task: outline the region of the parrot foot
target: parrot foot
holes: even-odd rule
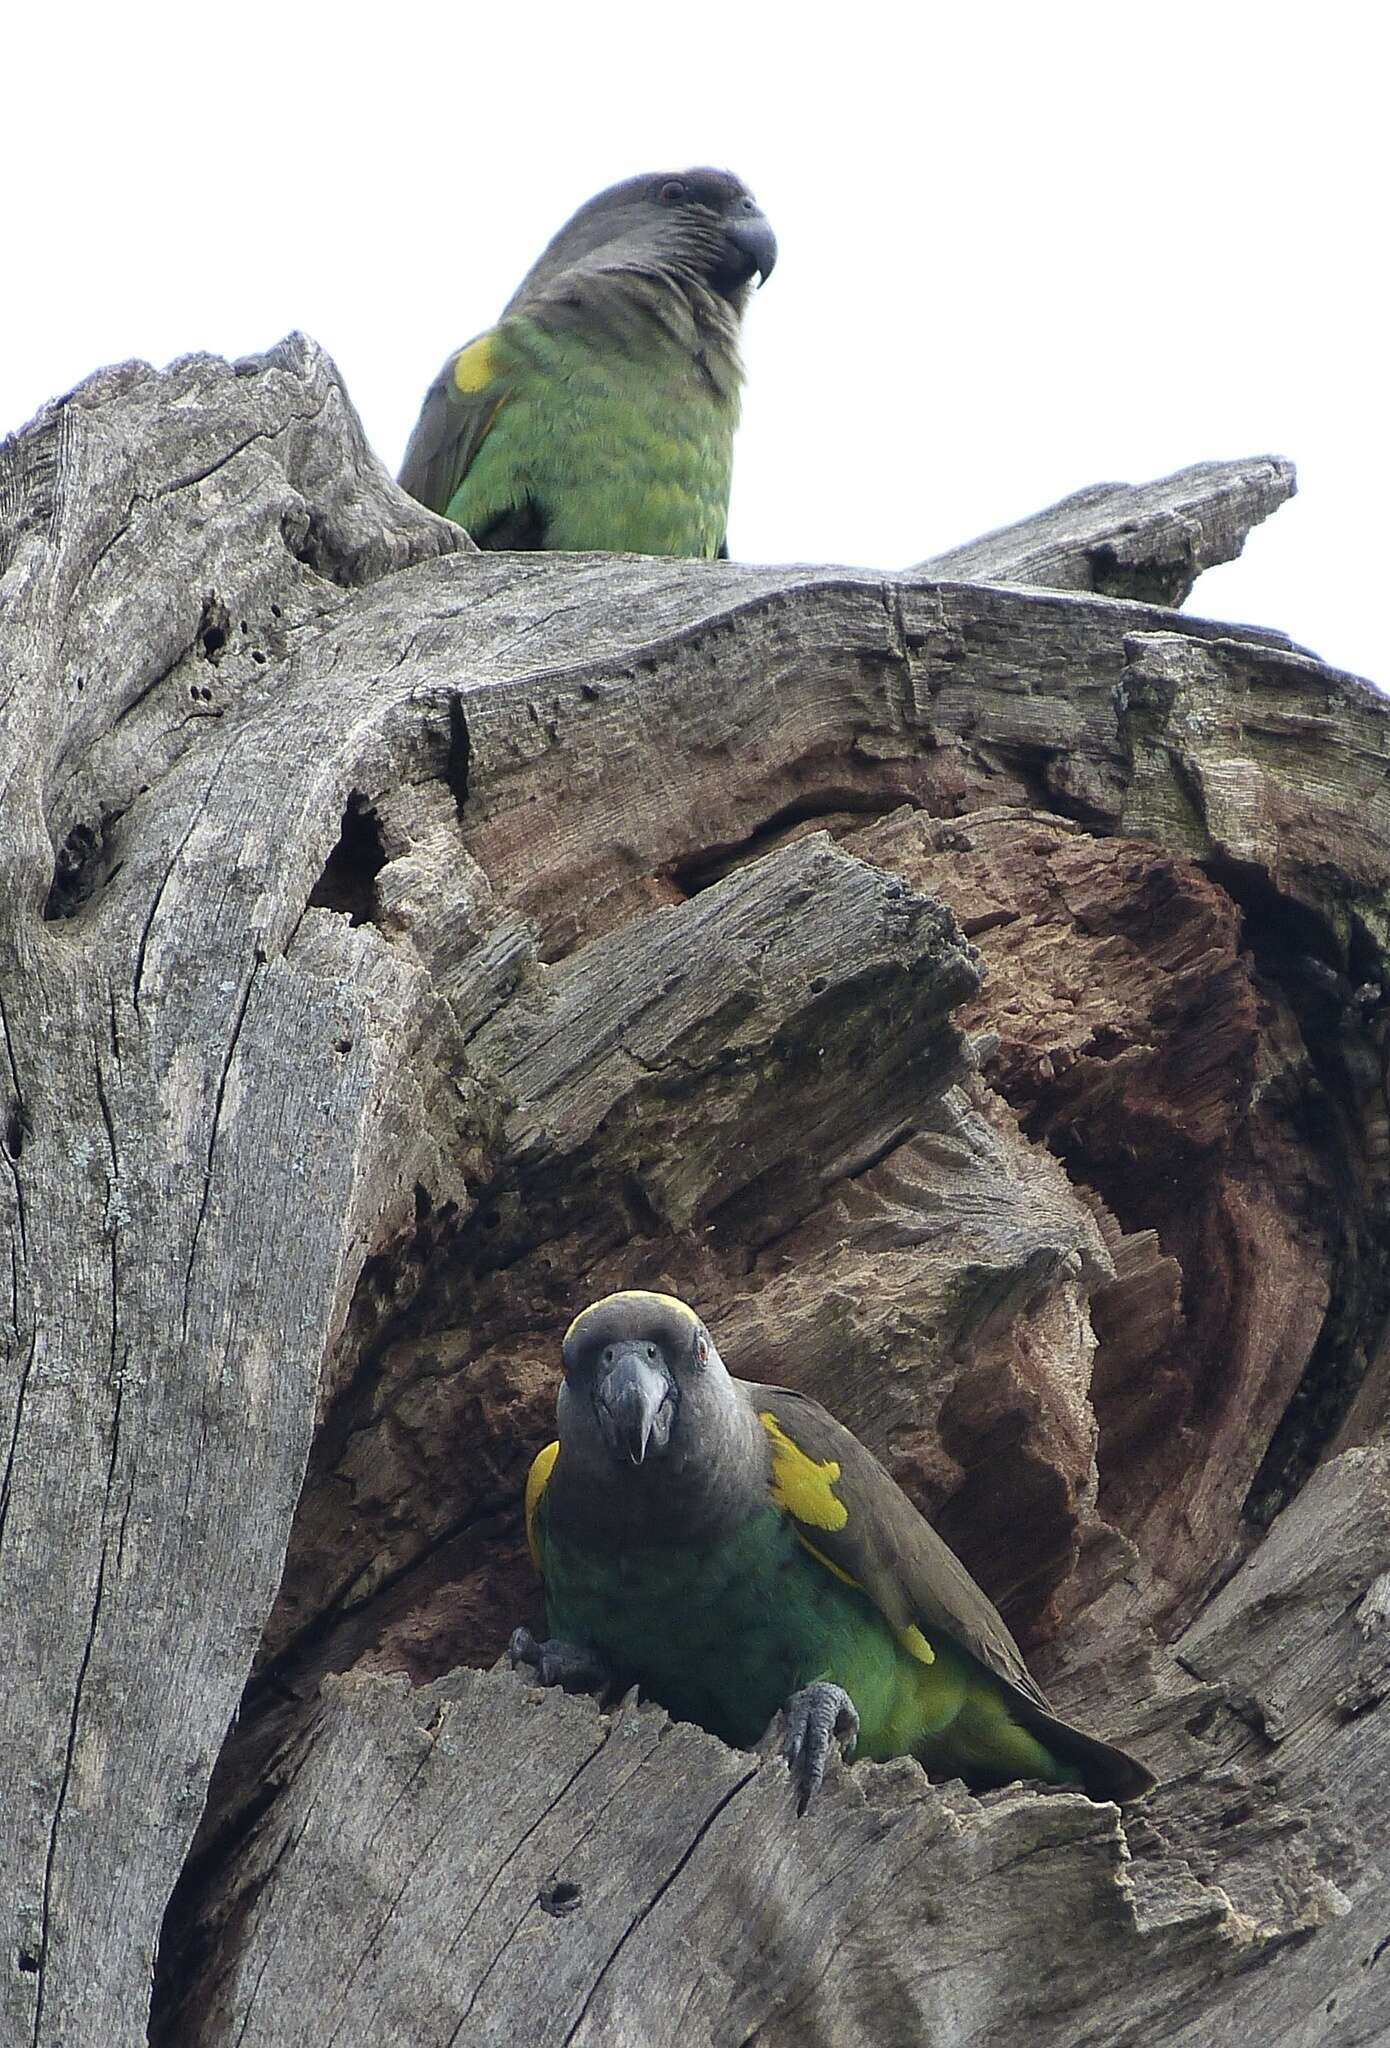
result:
[[[838,1740],[846,1761],[853,1753],[859,1735],[859,1715],[850,1697],[841,1687],[822,1680],[793,1693],[782,1708],[785,1724],[782,1752],[791,1772],[798,1816],[804,1815],[822,1782],[832,1739]]]
[[[611,1683],[611,1675],[599,1659],[586,1649],[557,1639],[538,1642],[527,1628],[519,1627],[512,1634],[509,1644],[509,1657],[513,1669],[523,1664],[533,1667],[542,1686],[559,1686],[567,1692],[601,1692]]]

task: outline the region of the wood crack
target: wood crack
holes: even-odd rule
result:
[[[6,1057],[14,1094],[14,1105],[6,1120],[6,1124],[22,1134],[27,1121],[24,1097],[20,1082],[9,1018],[5,1005],[3,990],[0,990],[0,1034],[4,1038]],[[24,1188],[20,1167],[7,1129],[0,1147],[0,1153],[4,1158],[14,1184],[17,1226],[21,1251],[27,1259],[27,1233]]]
[[[187,1342],[192,1296],[192,1275],[212,1190],[213,1165],[221,1124],[221,1117],[229,1079],[257,976],[265,962],[265,956],[257,950],[240,994],[231,1032],[226,1045],[214,1098],[201,1197],[192,1232],[184,1278],[181,1331],[183,1342]]]
[[[685,1850],[650,1898],[636,1914],[598,1971],[576,2019],[564,2037],[565,2048],[571,2048],[609,1974],[628,1943],[679,1879],[690,1862],[726,1810],[757,1774],[756,1768],[748,1771],[723,1795],[698,1829]]]
[[[104,1532],[97,1569],[95,1587],[82,1654],[73,1689],[62,1772],[50,1824],[41,1898],[40,1943],[32,2040],[35,2048],[41,2048],[50,1949],[52,1892],[59,1837],[72,1774],[87,1675],[91,1663],[102,1606],[109,1553],[109,1539]],[[115,1391],[102,1517],[104,1531],[120,1449],[120,1431],[123,1390],[118,1382]]]

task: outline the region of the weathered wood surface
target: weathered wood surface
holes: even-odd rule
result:
[[[1076,1797],[1015,1788],[977,1800],[904,1764],[840,1772],[804,1821],[794,1819],[785,1766],[739,1754],[647,1707],[602,1716],[590,1704],[542,1693],[514,1675],[459,1672],[417,1691],[402,1678],[333,1679],[305,1732],[278,1760],[270,1815],[236,1863],[235,1926],[188,2039],[260,2047],[332,2040],[613,2044],[872,2042],[891,2047],[1024,2038],[1041,2048],[1091,2044],[1370,2041],[1384,2022],[1386,1991],[1373,1972],[1385,1936],[1384,1740],[1362,1716],[1389,1683],[1383,1603],[1364,1632],[1345,1606],[1390,1562],[1390,1452],[1383,1447],[1339,1459],[1292,1506],[1259,1565],[1239,1575],[1177,1653],[1265,1728],[1258,1736],[1226,1707],[1211,1707],[1200,1776],[1181,1772],[1194,1700],[1172,1691],[1149,1747],[1179,1772],[1138,1819]],[[1341,1529],[1342,1555],[1326,1556],[1327,1516]]]
[[[154,1956],[156,2042],[709,2041],[1221,2041],[1259,2001],[1264,2040],[1365,2042],[1390,2020],[1374,1925],[1390,1801],[1384,1709],[1387,1124],[1384,1074],[1390,731],[1382,701],[1279,640],[1109,598],[827,570],[480,554],[388,482],[321,353],[296,340],[257,362],[104,372],[0,453],[1,813],[1,1196],[11,1243],[0,1593],[11,1648],[0,1682],[3,2033],[38,2044],[143,2041]],[[700,1304],[734,1368],[815,1390],[875,1447],[999,1600],[1061,1704],[1142,1751],[1166,1780],[1142,1816],[1019,1787],[980,1801],[902,1766],[843,1774],[805,1823],[791,1821],[783,1773],[632,1708],[617,1723],[485,1666],[536,1600],[519,1537],[519,1487],[552,1409],[558,1332],[582,1299],[627,1283],[667,1285]],[[1290,482],[1279,465],[1236,465],[1158,485],[1130,555],[1203,563]]]
[[[1294,465],[1282,458],[1271,456],[1224,462],[1204,462],[1147,485],[1103,484],[1079,490],[1039,514],[923,561],[915,573],[951,580],[1017,583],[1091,592],[1175,607],[1184,603],[1202,571],[1238,557],[1249,531],[1295,493]]]

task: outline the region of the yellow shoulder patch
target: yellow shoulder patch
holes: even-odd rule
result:
[[[593,1310],[604,1307],[612,1303],[625,1301],[659,1303],[666,1308],[674,1311],[694,1325],[699,1320],[695,1313],[687,1304],[668,1294],[646,1290],[621,1290],[590,1304],[574,1318],[565,1333],[563,1341],[566,1345],[578,1324]]]
[[[774,1414],[763,1410],[758,1417],[771,1441],[773,1462],[771,1493],[774,1504],[788,1512],[797,1523],[828,1530],[843,1528],[848,1521],[848,1510],[832,1489],[842,1470],[837,1460],[815,1461],[802,1451],[779,1425]],[[795,1531],[799,1542],[823,1569],[851,1587],[864,1591],[863,1584],[815,1544],[801,1525]],[[900,1645],[917,1662],[930,1667],[935,1661],[935,1652],[917,1625],[909,1624],[894,1629]]]
[[[528,1475],[525,1492],[525,1520],[528,1545],[536,1571],[542,1572],[542,1563],[535,1527],[537,1510],[560,1450],[560,1443],[556,1441],[543,1448],[534,1459]]]
[[[477,339],[461,350],[454,360],[453,381],[460,394],[475,395],[485,390],[493,380],[496,370],[496,362],[494,338],[489,334]]]
[[[781,1427],[772,1411],[761,1411],[758,1418],[772,1443],[771,1495],[774,1503],[803,1525],[831,1531],[842,1529],[849,1520],[848,1509],[832,1490],[842,1471],[838,1460],[816,1461],[803,1452]]]

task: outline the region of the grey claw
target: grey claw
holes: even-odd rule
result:
[[[535,1669],[539,1683],[544,1687],[558,1686],[569,1692],[603,1691],[611,1681],[607,1668],[587,1649],[556,1639],[538,1642],[527,1628],[521,1627],[513,1632],[509,1644],[509,1656],[513,1669],[524,1663]]]
[[[823,1779],[832,1738],[839,1741],[843,1758],[850,1759],[857,1743],[860,1725],[858,1713],[849,1695],[840,1687],[822,1680],[792,1694],[783,1709],[786,1724],[782,1753],[790,1768],[798,1816],[804,1815]]]
[[[530,1631],[524,1627],[517,1627],[509,1639],[508,1654],[513,1670],[523,1663],[539,1668],[540,1656],[540,1646]]]

